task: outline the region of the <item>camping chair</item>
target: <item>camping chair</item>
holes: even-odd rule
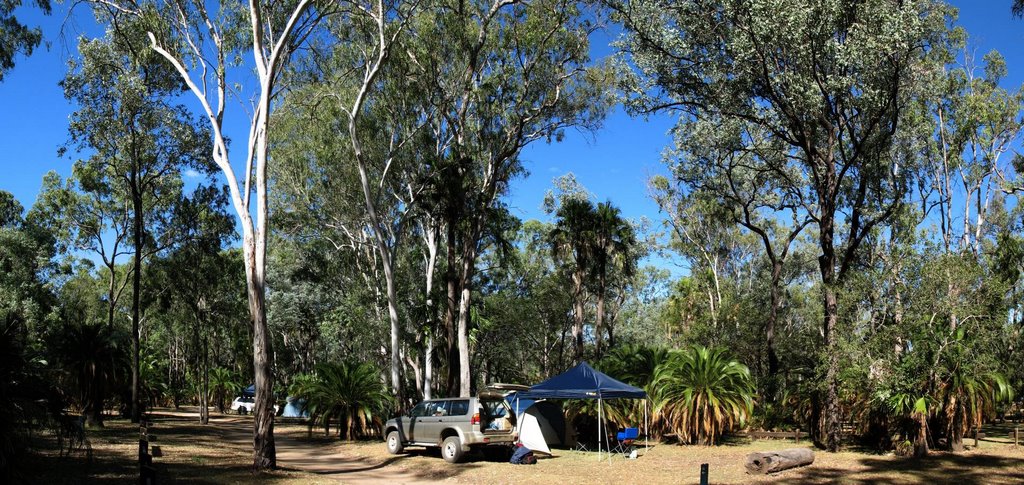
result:
[[[613,453],[628,454],[633,451],[635,441],[639,436],[639,427],[629,427],[631,428],[626,428],[616,434],[616,446],[610,451]]]
[[[576,444],[573,448],[573,451],[582,452],[590,452],[591,450],[587,443],[585,439],[581,439],[582,436],[578,428],[574,428],[573,433]]]

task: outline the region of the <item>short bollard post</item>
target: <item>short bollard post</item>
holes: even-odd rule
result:
[[[1014,445],[1015,449],[1018,445],[1019,429],[1019,428],[1020,427],[1015,426],[1014,435]]]
[[[706,463],[702,464],[701,463],[700,482],[701,485],[708,485],[709,465]]]
[[[140,470],[139,481],[140,485],[154,485],[156,480],[155,473],[152,463],[152,456],[147,454],[140,459]]]

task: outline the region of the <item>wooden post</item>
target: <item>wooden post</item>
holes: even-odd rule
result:
[[[1014,433],[1014,447],[1016,448],[1018,445],[1019,430],[1019,426],[1015,426]]]
[[[800,430],[801,429],[797,428],[795,433],[794,434],[794,443],[797,443],[799,440]]]
[[[152,457],[147,454],[140,459],[140,470],[139,481],[140,485],[151,485],[155,483],[155,470],[152,464]]]
[[[976,427],[973,431],[974,435],[974,447],[977,448],[978,448],[978,431]]]
[[[709,481],[709,465],[706,463],[701,464],[700,475],[700,485],[708,485]]]

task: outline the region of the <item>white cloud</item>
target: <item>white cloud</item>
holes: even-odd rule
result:
[[[184,172],[184,176],[188,178],[198,178],[202,175],[199,172],[193,169],[188,169]]]

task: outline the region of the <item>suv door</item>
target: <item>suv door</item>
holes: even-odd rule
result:
[[[415,441],[423,443],[439,443],[441,432],[444,426],[443,421],[447,418],[449,410],[449,401],[429,401],[426,410],[426,416],[419,418],[418,427],[415,437]]]
[[[430,406],[432,402],[426,401],[420,403],[409,412],[408,416],[401,419],[400,423],[403,429],[404,439],[409,442],[421,441],[417,437],[421,432],[421,428],[423,424],[422,420],[426,418],[427,414],[427,410]]]

